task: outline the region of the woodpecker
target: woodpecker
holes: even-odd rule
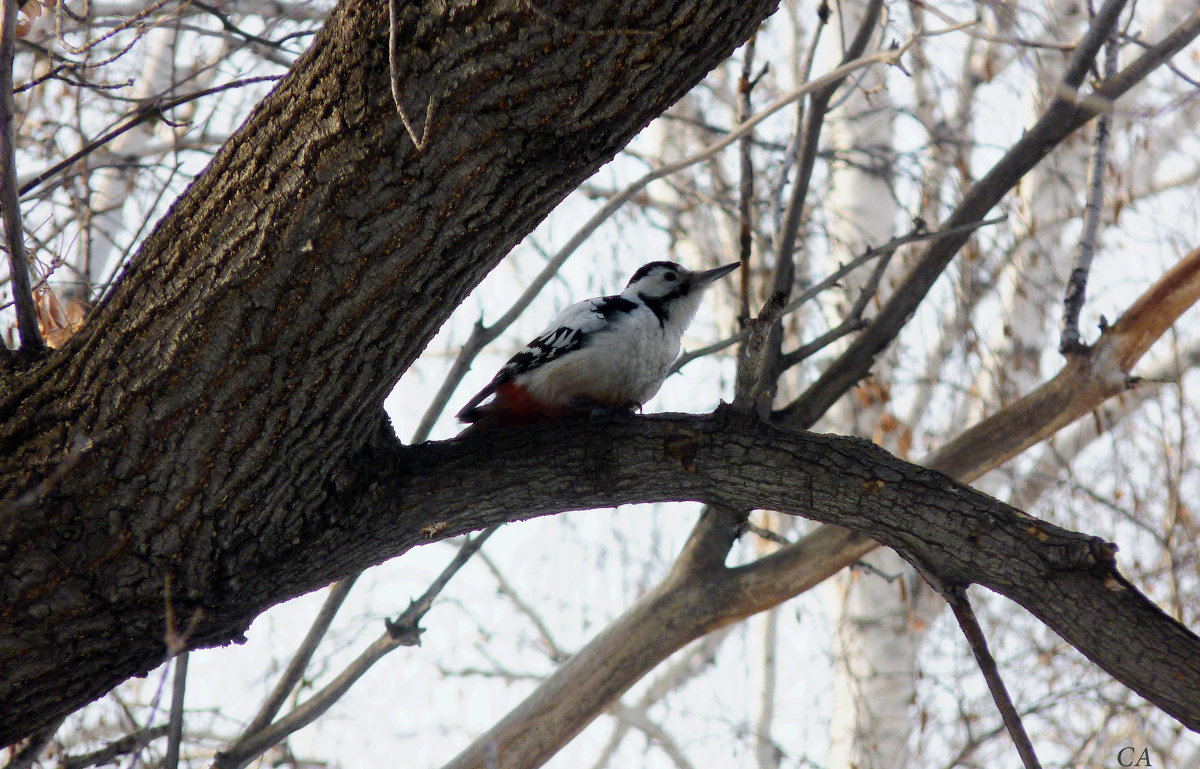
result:
[[[588,299],[566,308],[554,318],[545,331],[513,356],[493,379],[457,413],[458,420],[478,426],[515,426],[576,414],[639,409],[657,392],[677,356],[682,334],[695,316],[706,287],[741,265],[736,263],[704,271],[692,271],[674,262],[655,261],[638,268],[620,294]]]

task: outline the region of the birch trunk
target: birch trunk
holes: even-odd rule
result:
[[[836,624],[833,637],[834,681],[830,727],[829,767],[870,769],[899,769],[910,764],[908,745],[915,691],[914,665],[921,635],[910,618],[924,585],[909,566],[892,550],[879,549],[863,557],[867,568],[844,571],[833,580]],[[842,263],[892,237],[897,214],[892,178],[893,111],[888,97],[886,71],[871,70],[828,123],[828,143],[835,158],[827,193],[832,264]],[[872,377],[861,385],[850,406],[836,408],[833,413],[847,421],[835,429],[870,438],[892,451],[901,450],[905,428],[892,418],[888,396],[892,356],[882,356],[872,370]],[[834,41],[853,33],[862,21],[863,3],[842,3],[841,29],[829,30]],[[847,279],[847,305],[855,301],[874,265],[868,265]],[[887,282],[880,289],[881,299],[887,300]]]

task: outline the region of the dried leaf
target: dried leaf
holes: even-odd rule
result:
[[[40,329],[44,335],[55,329],[66,328],[68,324],[65,313],[53,289],[43,286],[35,290],[35,307]]]
[[[35,290],[35,306],[39,327],[47,345],[52,348],[59,348],[76,333],[84,324],[89,308],[84,303],[73,299],[68,301],[65,311],[53,289],[44,286]]]

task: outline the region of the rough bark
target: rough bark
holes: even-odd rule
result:
[[[507,0],[405,4],[398,19],[404,49],[398,64],[406,113],[430,139],[418,153],[397,118],[388,76],[386,4],[345,0],[292,72],[255,111],[154,230],[109,298],[67,346],[31,364],[0,369],[0,652],[0,744],[7,744],[163,661],[168,634],[184,634],[190,647],[234,641],[261,610],[397,553],[421,538],[417,530],[379,550],[368,512],[353,506],[361,486],[374,482],[356,464],[364,443],[387,430],[381,400],[464,296],[553,206],[752,32],[774,2],[554,3]]]
[[[928,578],[944,585],[981,584],[1021,604],[1101,667],[1191,728],[1200,726],[1200,639],[1151,603],[1115,570],[1112,545],[1031,517],[936,472],[905,463],[861,439],[793,432],[750,421],[727,410],[708,417],[667,415],[593,424],[581,441],[578,423],[569,423],[381,452],[364,466],[378,479],[397,468],[362,506],[376,510],[377,548],[390,549],[389,537],[405,546],[415,524],[439,530],[439,536],[570,508],[595,508],[630,499],[651,502],[692,499],[730,510],[761,506],[855,529],[898,551]],[[741,611],[746,599],[728,601],[721,592],[751,588],[739,578],[721,578],[718,564],[704,590],[666,599],[673,591],[656,589],[640,602],[670,600]],[[699,621],[710,630],[729,619],[705,610],[677,611],[660,613],[673,618],[660,632],[693,634]],[[447,470],[463,488],[485,488],[467,509],[452,513],[458,489],[446,487]],[[554,675],[566,677],[574,659]],[[574,479],[569,487],[556,482],[561,476]],[[688,571],[686,556],[676,569]]]

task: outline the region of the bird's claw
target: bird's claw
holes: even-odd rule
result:
[[[631,400],[619,405],[599,401],[585,397],[577,397],[571,401],[571,406],[581,411],[587,411],[589,421],[597,421],[617,416],[627,416],[640,411],[642,407],[641,403]]]

